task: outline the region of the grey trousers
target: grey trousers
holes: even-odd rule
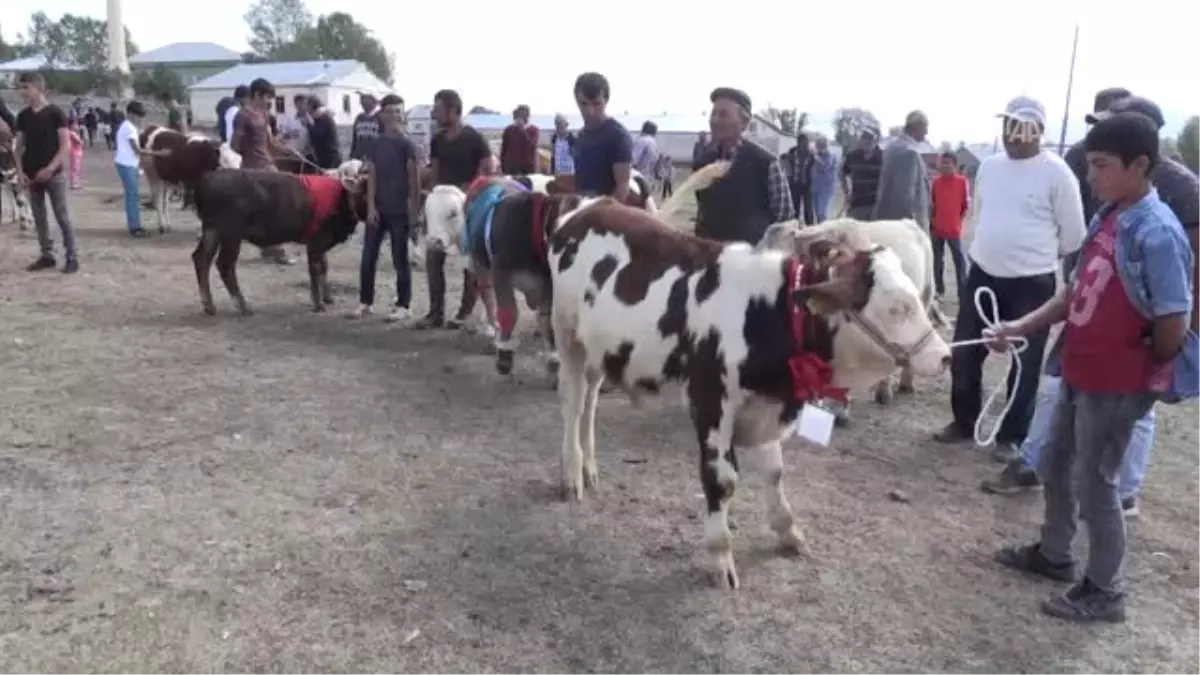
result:
[[[1122,592],[1126,546],[1126,525],[1118,489],[1120,470],[1137,421],[1147,414],[1157,399],[1156,394],[1107,394],[1078,391],[1064,381],[1053,416],[1049,442],[1038,461],[1038,473],[1044,480],[1045,513],[1041,536],[1041,551],[1050,562],[1058,564],[1072,561],[1071,546],[1078,527],[1078,512],[1082,511],[1087,523],[1089,546],[1086,576],[1096,587],[1109,592]]]
[[[30,205],[42,256],[49,257],[53,256],[53,239],[50,233],[46,203],[48,197],[57,223],[62,233],[64,247],[67,261],[76,260],[77,255],[74,230],[70,218],[67,203],[67,177],[65,171],[61,171],[45,183],[29,183]]]

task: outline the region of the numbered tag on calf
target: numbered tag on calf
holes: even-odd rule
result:
[[[835,422],[835,415],[827,410],[817,405],[809,403],[804,405],[800,413],[797,425],[797,435],[802,438],[818,444],[823,447],[828,447],[831,441]]]

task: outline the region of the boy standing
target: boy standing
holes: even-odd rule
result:
[[[1089,554],[1084,577],[1065,594],[1054,596],[1042,603],[1044,613],[1075,621],[1123,621],[1125,616],[1124,562],[1126,551],[1125,520],[1118,493],[1118,475],[1135,425],[1161,397],[1194,396],[1195,378],[1196,336],[1187,332],[1192,304],[1192,252],[1178,220],[1151,187],[1149,176],[1159,158],[1159,137],[1153,121],[1138,113],[1119,113],[1094,125],[1085,139],[1089,182],[1096,196],[1105,203],[1093,219],[1083,246],[1074,284],[1031,313],[985,332],[998,343],[1043,329],[1065,319],[1061,360],[1062,389],[1055,408],[1050,444],[1038,459],[1045,479],[1045,516],[1039,543],[999,550],[995,558],[1004,566],[1061,581],[1074,581],[1075,564],[1070,551],[1078,523],[1076,507],[1088,522]],[[1078,483],[1073,479],[1079,463]]]
[[[945,249],[949,247],[953,261],[960,304],[965,301],[961,296],[966,274],[964,256],[961,241],[963,220],[969,208],[969,189],[966,178],[958,173],[957,156],[952,152],[944,152],[939,159],[939,174],[931,182],[933,260],[936,294],[940,299],[946,293],[943,279]]]
[[[360,307],[349,315],[351,319],[371,315],[374,298],[376,269],[383,238],[390,237],[392,262],[396,272],[396,301],[386,321],[400,321],[408,318],[411,298],[411,273],[408,256],[409,228],[415,222],[420,192],[418,153],[414,143],[402,132],[403,116],[403,99],[390,93],[382,99],[377,116],[382,131],[371,142],[366,151],[366,166],[368,174],[368,214],[360,267]]]
[[[576,191],[586,194],[611,196],[621,203],[628,199],[632,157],[632,138],[621,122],[607,115],[606,108],[610,98],[609,81],[600,73],[590,72],[579,75],[572,90],[583,121],[583,128],[578,132],[573,149],[574,169],[574,184]]]
[[[78,265],[74,231],[69,214],[67,200],[67,178],[63,169],[67,166],[70,149],[70,133],[66,114],[46,99],[44,78],[39,72],[26,72],[19,77],[20,95],[27,107],[20,111],[15,120],[16,139],[14,149],[19,182],[28,185],[32,212],[41,251],[40,257],[27,267],[30,272],[54,268],[56,263],[53,253],[53,240],[49,231],[46,202],[48,196],[56,220],[62,233],[66,259],[62,272],[69,274],[77,272]]]

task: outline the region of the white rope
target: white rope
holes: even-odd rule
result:
[[[1005,350],[1010,360],[1005,376],[992,392],[984,403],[974,425],[974,441],[981,446],[991,445],[995,440],[1002,424],[1013,404],[1019,388],[1022,372],[1022,364],[1020,356],[1028,347],[1028,339],[1024,337],[1009,337]],[[995,293],[987,286],[976,288],[974,296],[974,304],[979,317],[986,328],[998,328],[1001,323],[998,310],[998,304]],[[1005,400],[1004,405],[990,434],[984,437],[982,433],[983,422],[986,414],[998,396],[1007,389],[1007,381],[1015,368],[1015,375],[1011,394]],[[993,340],[982,338],[958,341],[950,343],[951,348],[970,345],[987,344]],[[986,295],[991,301],[991,316],[983,308],[983,299]]]

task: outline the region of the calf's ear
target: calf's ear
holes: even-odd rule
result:
[[[793,302],[804,305],[808,310],[821,315],[833,314],[850,308],[852,303],[846,284],[839,281],[826,281],[797,289],[792,294]]]

